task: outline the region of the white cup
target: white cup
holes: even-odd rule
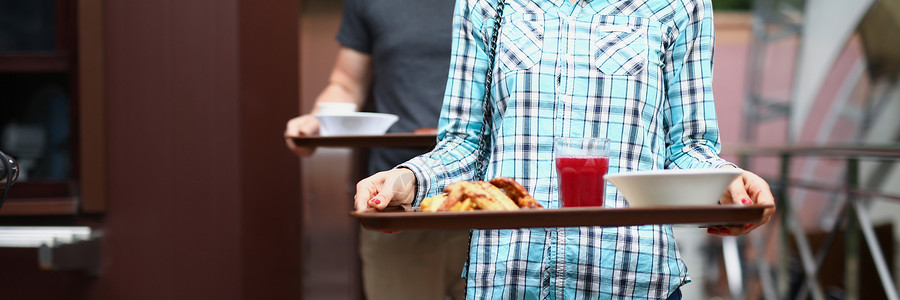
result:
[[[355,113],[357,106],[355,103],[341,102],[318,102],[316,105],[318,110],[317,114],[346,114]]]

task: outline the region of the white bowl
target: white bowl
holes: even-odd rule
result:
[[[613,174],[607,174],[604,178],[616,186],[623,195],[631,207],[672,206],[701,206],[717,204],[730,183],[742,173],[740,169],[725,168],[723,169],[681,169],[636,171]]]
[[[345,102],[317,102],[316,105],[318,110],[317,114],[325,114],[329,115],[336,114],[350,114],[356,112],[357,104],[353,103]]]
[[[345,136],[368,135],[382,135],[399,119],[398,116],[392,114],[361,112],[356,112],[352,113],[328,114],[317,114],[315,116],[320,123],[320,136]]]

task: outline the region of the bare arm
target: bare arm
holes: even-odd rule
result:
[[[325,102],[341,102],[356,103],[358,108],[363,104],[371,86],[373,70],[371,56],[346,47],[341,46],[338,51],[337,59],[330,75],[328,84],[316,99],[316,103]],[[305,157],[311,156],[315,149],[307,147],[299,147],[294,144],[292,137],[313,135],[319,132],[319,124],[313,115],[318,111],[316,107],[309,113],[293,118],[287,122],[284,135],[287,147],[298,156]]]
[[[347,102],[354,103],[361,107],[371,87],[373,68],[370,54],[362,53],[347,47],[341,46],[339,50],[335,64],[329,79],[329,83],[323,90],[317,98],[315,102]],[[316,113],[316,107],[311,113]]]

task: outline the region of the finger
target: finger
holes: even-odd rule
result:
[[[287,122],[284,135],[287,137],[290,136],[301,136],[300,127],[301,123],[303,119],[303,116],[299,116],[301,117],[296,117],[291,119]]]
[[[382,210],[387,207],[390,202],[394,197],[394,193],[393,189],[389,188],[384,188],[379,190],[377,194],[368,201],[368,206],[374,209],[378,210]]]
[[[293,118],[294,119],[289,120],[286,126],[285,133],[284,132],[285,137],[296,137],[311,136],[317,134],[319,131],[320,124],[316,118],[307,114],[302,116]]]
[[[357,184],[357,191],[354,197],[354,205],[357,212],[364,212],[374,210],[369,206],[369,202],[377,192],[377,188],[371,178],[368,178],[361,181]]]
[[[293,136],[297,136],[295,127],[296,127],[295,123],[297,118],[295,118],[288,121],[284,134],[285,142],[287,147],[293,151],[293,149],[297,147],[293,140]]]
[[[293,152],[296,147],[297,149],[297,145],[294,142],[292,137],[285,136],[285,143],[288,149],[292,150]]]
[[[764,224],[768,223],[775,211],[775,200],[768,183],[756,174],[749,172],[745,172],[745,179],[748,193],[755,204],[762,205],[769,205],[769,207],[764,210],[763,215],[760,221],[749,228],[748,231],[755,229]]]
[[[746,224],[745,226],[712,226],[707,229],[707,233],[715,235],[724,236],[737,236],[745,234],[750,231]]]
[[[765,209],[764,215],[766,222],[775,213],[775,199],[768,184],[761,178],[755,174],[748,172],[748,190],[754,203],[761,205],[768,205],[772,207]]]
[[[300,157],[310,157],[315,153],[316,147],[298,146],[294,143],[293,137],[285,137],[285,141],[286,145],[289,149],[291,151],[296,155]]]
[[[743,176],[739,176],[730,183],[725,192],[720,202],[722,204],[752,204],[752,200],[746,191]]]
[[[390,174],[386,172],[379,172],[360,182],[357,187],[357,196],[354,197],[357,208],[358,211],[375,210],[381,210],[387,207],[390,202],[394,197],[394,191],[392,185],[386,184],[386,180],[389,180]]]
[[[301,136],[310,136],[318,134],[320,128],[320,124],[316,118],[312,117],[308,117],[300,120],[297,128],[298,132]]]
[[[297,137],[311,136],[317,133],[319,124],[315,118],[308,115],[301,116],[291,119],[287,124],[286,129],[284,134],[287,147],[296,155],[302,157],[309,157],[313,155],[316,149],[315,147],[297,146],[293,139]]]
[[[286,132],[286,136],[309,136],[317,134],[319,130],[320,124],[314,116],[307,114],[292,119],[287,123]]]
[[[295,146],[295,147],[291,149],[295,154],[296,155],[300,157],[310,157],[314,155],[316,150],[316,147],[310,147],[302,146],[304,147],[299,146]]]

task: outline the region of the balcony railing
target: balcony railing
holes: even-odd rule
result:
[[[818,277],[829,251],[835,243],[838,233],[844,231],[844,299],[859,299],[860,287],[860,255],[866,255],[860,251],[860,238],[866,243],[887,299],[899,299],[891,271],[876,235],[868,208],[873,201],[894,201],[900,203],[900,196],[888,193],[880,188],[865,188],[861,181],[861,161],[888,165],[900,162],[900,145],[884,145],[880,146],[822,146],[800,147],[743,147],[729,151],[746,161],[750,158],[773,157],[780,159],[778,178],[769,179],[777,200],[778,230],[767,231],[769,235],[778,234],[779,243],[775,246],[775,265],[771,263],[771,255],[767,256],[765,251],[758,251],[755,258],[763,293],[765,299],[786,299],[792,296],[796,299],[825,299],[825,293]],[[798,188],[823,192],[836,196],[839,200],[837,216],[816,253],[812,249],[802,226],[797,220],[797,210],[793,209],[789,191]],[[844,170],[842,176],[842,183],[830,184],[792,178],[792,161],[809,158],[822,158],[842,162]],[[790,290],[791,276],[789,268],[790,253],[787,246],[793,241],[803,271],[799,289]]]

